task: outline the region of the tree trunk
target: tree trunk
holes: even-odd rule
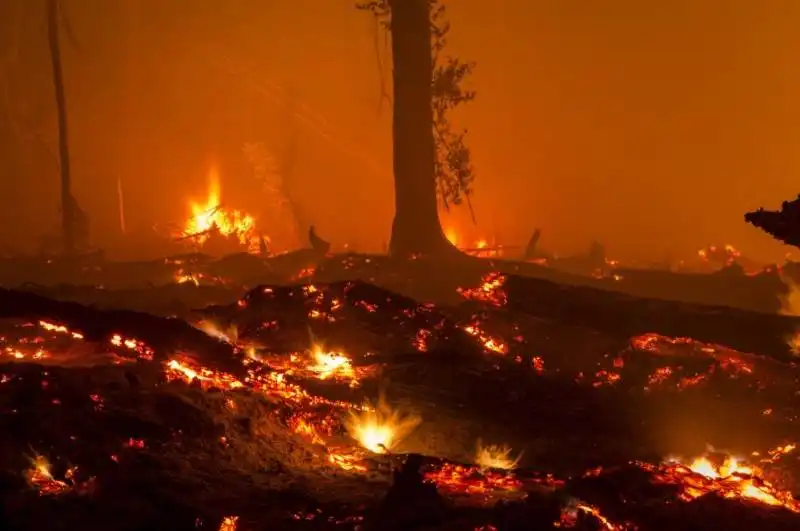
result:
[[[441,255],[455,250],[442,232],[438,212],[434,166],[435,154],[432,108],[432,84],[433,62],[431,47],[431,26],[428,0],[390,0],[393,67],[393,165],[395,189],[395,213],[389,250],[391,255],[401,257],[416,255]]]
[[[48,20],[48,39],[52,66],[53,82],[57,109],[59,153],[61,188],[62,232],[64,251],[67,256],[75,255],[75,240],[73,230],[73,214],[74,206],[71,194],[71,181],[67,125],[66,104],[63,80],[63,74],[59,36],[59,25],[60,11],[59,0],[48,0],[47,6]]]
[[[293,89],[289,89],[286,103],[284,108],[285,112],[283,125],[285,142],[281,150],[279,162],[279,172],[281,176],[282,192],[288,203],[289,209],[293,219],[293,225],[295,233],[295,244],[303,245],[303,235],[310,225],[300,205],[296,199],[297,179],[296,171],[298,156],[299,133],[295,115],[298,109],[296,91]]]

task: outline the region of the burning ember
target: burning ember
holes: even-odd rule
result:
[[[51,472],[51,466],[48,460],[44,456],[38,455],[32,459],[31,467],[26,473],[26,478],[29,485],[38,490],[41,495],[59,495],[72,489],[66,482],[55,479]]]
[[[434,484],[442,491],[447,493],[464,495],[471,494],[487,494],[497,492],[519,492],[523,486],[522,482],[511,474],[506,472],[489,470],[483,471],[480,468],[454,464],[447,464],[425,472],[425,480]]]
[[[485,275],[481,278],[481,284],[475,288],[459,288],[458,293],[467,300],[479,301],[500,307],[505,305],[507,301],[506,295],[503,289],[505,278],[501,273],[493,272]]]
[[[731,456],[705,456],[694,459],[686,465],[677,459],[670,459],[664,464],[656,466],[647,464],[639,464],[643,469],[654,472],[655,482],[680,486],[680,498],[686,502],[714,492],[723,498],[732,499],[737,498],[753,500],[771,506],[780,506],[796,513],[800,512],[800,502],[796,501],[791,492],[780,490],[765,478],[762,469]]]
[[[582,515],[589,515],[595,519],[599,525],[599,528],[609,531],[634,531],[637,529],[635,525],[628,523],[614,523],[602,514],[599,508],[585,503],[578,500],[572,499],[562,510],[560,521],[555,523],[557,528],[576,528]]]
[[[320,379],[325,379],[338,376],[349,379],[353,382],[357,383],[356,376],[350,360],[347,356],[339,352],[325,352],[319,345],[315,345],[311,353],[314,360],[315,364],[309,367],[310,370],[318,375]]]
[[[228,516],[223,518],[218,531],[237,531],[239,517],[235,516]]]
[[[350,411],[345,421],[345,426],[350,436],[364,448],[376,454],[388,453],[420,424],[421,418],[415,415],[406,414],[390,407],[382,396],[378,401],[377,407],[366,406],[362,412],[356,412]]]
[[[80,494],[85,493],[92,486],[93,478],[90,478],[82,484],[76,482],[77,467],[71,467],[66,470],[63,480],[56,479],[51,472],[51,464],[43,455],[37,455],[31,459],[31,466],[25,473],[25,477],[29,486],[37,490],[40,496],[55,496],[67,493],[67,492],[76,491]]]

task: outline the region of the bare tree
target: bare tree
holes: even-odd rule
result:
[[[449,26],[444,19],[444,7],[439,0],[370,0],[356,5],[360,9],[369,11],[381,20],[391,33],[393,64],[393,161],[395,197],[395,211],[389,253],[397,256],[438,255],[455,250],[442,231],[438,213],[439,199],[446,208],[469,198],[474,177],[469,151],[464,142],[466,131],[453,134],[446,114],[458,104],[469,101],[474,97],[474,93],[462,90],[459,85],[472,70],[473,65],[442,56]]]
[[[59,0],[47,0],[47,16],[48,38],[52,68],[53,84],[57,109],[59,158],[60,170],[63,250],[66,255],[70,256],[75,254],[75,236],[74,232],[75,208],[74,200],[71,193],[71,181],[66,102],[63,78],[63,69],[59,34],[60,6]]]

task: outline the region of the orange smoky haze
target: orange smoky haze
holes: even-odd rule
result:
[[[594,238],[606,244],[610,257],[652,260],[685,256],[708,244],[732,244],[746,253],[762,259],[779,259],[787,250],[742,221],[745,210],[795,197],[800,163],[800,71],[793,66],[800,53],[800,2],[737,0],[642,2],[635,0],[584,1],[462,0],[446,2],[452,27],[448,50],[457,57],[478,62],[471,85],[478,98],[454,117],[457,126],[468,127],[477,175],[471,213],[465,205],[444,216],[445,228],[470,241],[487,240],[523,246],[535,227],[543,229],[542,245],[561,254],[583,251]],[[121,185],[127,232],[185,222],[190,198],[206,198],[208,171],[214,166],[219,172],[223,204],[251,215],[267,236],[278,221],[262,175],[270,169],[284,176],[306,223],[313,223],[324,238],[365,250],[381,250],[389,237],[393,205],[391,173],[391,62],[388,39],[369,14],[354,9],[354,0],[267,2],[260,0],[169,2],[154,0],[64,2],[66,28],[62,33],[75,195],[91,219],[93,240],[101,247],[121,246],[117,188]],[[1,244],[18,248],[35,248],[42,236],[58,232],[58,180],[55,119],[43,4],[21,0],[7,0],[0,5],[0,155]]]

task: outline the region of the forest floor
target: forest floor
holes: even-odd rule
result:
[[[665,335],[661,329],[633,334],[627,327],[590,326],[592,319],[533,312],[502,278],[487,278],[463,289],[449,302],[421,303],[367,283],[299,280],[292,286],[260,286],[249,291],[188,286],[122,292],[91,288],[44,288],[0,291],[0,484],[4,529],[72,529],[114,531],[147,529],[245,531],[292,529],[459,530],[576,529],[639,530],[796,529],[800,526],[800,482],[798,407],[800,369],[788,358]]]

